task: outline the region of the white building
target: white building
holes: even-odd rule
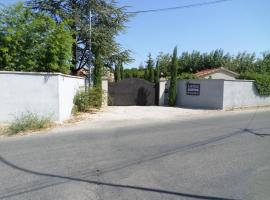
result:
[[[198,77],[204,79],[216,79],[231,80],[235,80],[239,75],[239,74],[222,67],[218,68],[216,68],[203,70],[195,74]]]

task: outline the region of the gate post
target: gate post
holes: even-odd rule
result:
[[[102,93],[103,91],[102,98],[102,106],[107,106],[108,104],[108,77],[104,76],[102,78]]]
[[[166,105],[165,99],[166,93],[166,87],[168,80],[167,80],[163,78],[161,78],[159,82],[159,106],[163,106]]]

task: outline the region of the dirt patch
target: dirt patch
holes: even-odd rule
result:
[[[218,112],[219,111],[213,110],[191,109],[187,109],[175,107],[168,107],[150,106],[146,106],[142,107],[138,106],[112,106],[104,109],[104,112],[98,113],[94,120],[111,121],[132,120],[142,120],[147,119],[152,120],[150,119],[157,120],[168,119],[168,120],[172,119],[183,118],[188,118],[191,116],[205,114],[209,113]]]
[[[270,110],[270,106],[268,105],[264,105],[266,106],[256,106],[242,107],[237,108],[225,109],[225,111],[246,111],[261,110]]]
[[[64,121],[62,125],[64,126],[70,124],[78,123],[79,122],[93,118],[94,114],[95,116],[96,114],[104,111],[104,109],[94,109],[92,110],[87,113],[82,113],[80,112],[76,114],[69,119],[65,121]]]

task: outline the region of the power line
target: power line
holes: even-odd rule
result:
[[[189,8],[198,7],[209,5],[217,4],[229,1],[233,1],[231,0],[218,0],[214,1],[210,1],[199,3],[191,4],[180,6],[164,8],[157,9],[143,10],[134,11],[128,12],[126,13],[132,14],[147,13],[154,12],[158,12],[174,10],[183,9]]]

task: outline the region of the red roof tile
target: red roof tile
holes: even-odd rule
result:
[[[237,73],[231,71],[225,68],[221,67],[217,68],[207,69],[197,72],[195,75],[198,77],[204,77],[220,71],[222,71],[220,70],[226,71],[232,74],[237,75]]]
[[[220,70],[222,68],[213,68],[211,69],[207,69],[197,72],[195,75],[199,77],[203,77],[214,73]]]

